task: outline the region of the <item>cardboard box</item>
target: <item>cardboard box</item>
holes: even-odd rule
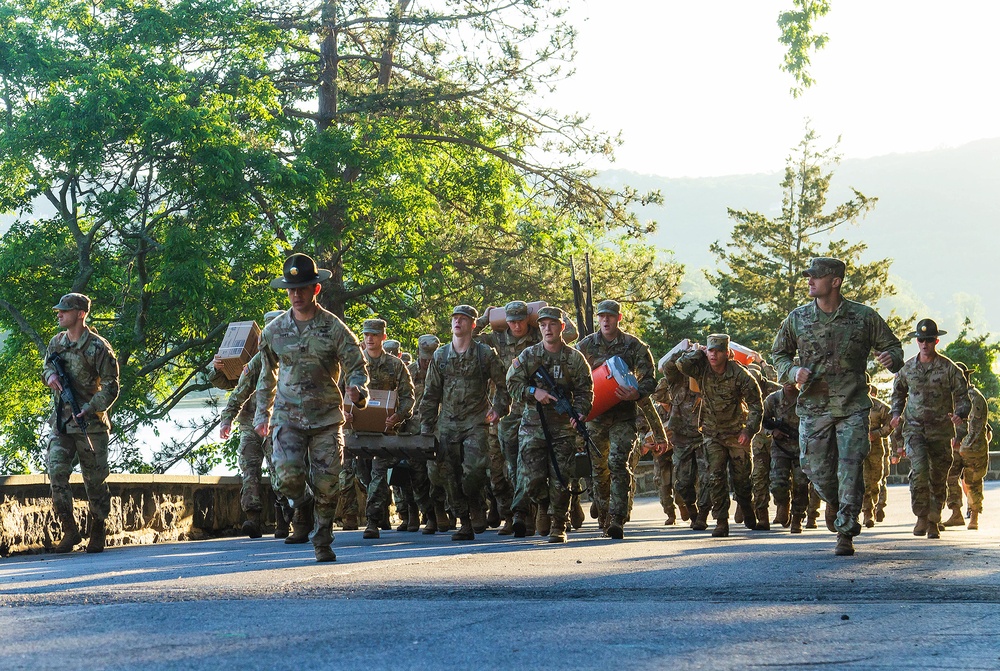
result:
[[[228,327],[222,343],[218,352],[223,364],[223,372],[229,380],[238,380],[244,367],[257,352],[261,330],[254,321],[243,321],[241,322],[231,322]]]
[[[353,414],[353,421],[347,424],[345,428],[358,432],[386,433],[385,428],[386,419],[396,412],[397,402],[397,391],[369,390],[370,397],[365,408],[356,408],[348,397],[344,400],[344,412]]]

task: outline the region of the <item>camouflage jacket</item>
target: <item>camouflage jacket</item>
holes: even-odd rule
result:
[[[510,399],[506,385],[505,368],[492,348],[482,343],[473,341],[464,353],[457,353],[450,343],[438,348],[427,371],[424,390],[419,407],[422,434],[430,434],[441,429],[460,430],[486,424],[486,415],[491,406],[488,397],[491,381],[497,390],[491,407],[500,417],[509,413]]]
[[[541,334],[537,326],[530,326],[523,338],[515,338],[510,330],[497,331],[475,336],[477,340],[493,348],[497,353],[505,369],[510,367],[512,363],[524,349],[541,341]],[[515,396],[512,401],[508,420],[521,418],[524,402]]]
[[[762,416],[762,400],[759,386],[747,370],[736,361],[728,360],[725,372],[720,375],[712,371],[705,352],[700,349],[682,353],[676,365],[681,372],[697,381],[701,390],[702,400],[700,416],[701,433],[705,436],[732,436],[745,430],[751,439],[760,429]]]
[[[368,374],[358,339],[338,317],[320,307],[314,318],[299,327],[293,319],[293,311],[289,310],[269,323],[261,335],[260,350],[262,369],[256,391],[257,411],[254,423],[258,427],[271,416],[271,425],[290,425],[303,429],[320,428],[344,423],[343,397],[338,384],[343,374],[346,385],[359,387],[362,397],[357,406],[365,407],[368,396]]]
[[[76,342],[70,342],[67,331],[60,332],[50,340],[43,365],[42,378],[46,383],[51,376],[56,374],[55,366],[48,360],[51,355],[58,353],[63,360],[65,371],[72,381],[72,389],[88,424],[87,433],[105,432],[110,430],[110,423],[107,412],[119,395],[119,369],[116,357],[108,341],[86,326],[81,336]],[[61,400],[58,392],[53,391],[53,407],[49,422],[52,428],[62,433],[83,433],[73,418],[72,408]]]
[[[621,331],[613,341],[607,341],[599,330],[578,342],[576,347],[585,357],[592,370],[614,356],[619,356],[635,376],[638,384],[639,402],[650,395],[656,390],[655,365],[648,346],[634,336]],[[635,421],[637,414],[637,401],[621,401],[594,421],[611,424],[621,421]]]
[[[871,405],[866,377],[866,365],[871,350],[890,353],[892,360],[891,371],[897,372],[903,365],[903,354],[900,342],[877,312],[868,306],[844,299],[836,311],[829,315],[820,310],[816,301],[796,308],[786,317],[777,334],[772,349],[772,357],[780,382],[794,381],[799,366],[792,362],[797,355],[802,365],[813,373],[800,392],[797,411],[800,416],[827,414],[840,418],[870,409]]]
[[[590,412],[593,400],[593,381],[590,368],[582,354],[568,345],[563,345],[557,353],[548,352],[542,343],[538,343],[523,350],[513,362],[507,372],[506,381],[511,398],[523,402],[524,409],[521,419],[521,433],[528,431],[539,437],[544,437],[541,427],[541,421],[534,396],[528,392],[529,387],[543,387],[533,376],[540,366],[544,366],[551,375],[557,386],[561,388],[580,417],[585,417]],[[556,412],[554,402],[542,406],[546,423],[552,437],[567,437],[576,435],[576,430],[570,425],[568,415],[561,415]]]
[[[241,430],[252,430],[257,408],[255,393],[261,369],[261,357],[258,351],[245,366],[235,387],[229,397],[225,408],[221,414],[220,420],[223,425],[231,425],[235,417],[239,423]]]
[[[369,376],[369,390],[395,390],[397,394],[397,402],[396,413],[403,422],[413,414],[415,397],[412,379],[406,365],[398,358],[390,354],[384,353],[373,359],[365,349],[363,352]]]
[[[799,428],[799,418],[796,411],[797,398],[789,398],[782,387],[768,395],[763,401],[763,417],[783,421],[796,430]],[[765,429],[765,433],[772,437],[775,446],[782,450],[786,455],[799,455],[799,442],[797,437],[789,435],[780,438],[774,435],[774,429]]]
[[[878,444],[881,446],[886,438],[892,433],[892,428],[890,424],[891,414],[889,406],[878,398],[871,397],[872,402],[872,406],[869,417],[869,433],[877,436]]]
[[[968,393],[968,385],[961,370],[946,356],[938,354],[930,362],[921,363],[916,355],[908,360],[896,376],[893,387],[891,410],[893,416],[903,416],[904,435],[910,432],[917,432],[938,437],[955,437],[955,426],[949,418],[947,413],[954,413],[963,418],[968,417],[971,405]]]
[[[959,426],[957,430],[957,437],[960,441],[960,450],[961,454],[978,455],[987,455],[989,451],[989,444],[992,437],[992,431],[988,423],[988,405],[984,396],[975,386],[969,385],[969,396],[971,404],[971,409],[966,424]]]
[[[655,402],[670,405],[669,417],[666,424],[672,443],[676,438],[681,440],[700,438],[700,433],[698,421],[701,405],[701,394],[691,390],[689,379],[676,367],[676,362],[684,352],[678,351],[668,358],[662,370],[664,377],[660,379],[652,397]]]

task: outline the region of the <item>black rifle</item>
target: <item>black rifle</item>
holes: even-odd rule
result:
[[[82,416],[82,409],[72,387],[72,381],[65,367],[65,362],[58,353],[52,353],[47,359],[53,366],[63,390],[59,393],[59,405],[56,416],[57,422],[57,430],[61,433],[65,433],[65,424],[61,423],[62,407],[65,402],[69,404],[76,424],[86,439],[90,453],[95,451],[87,431],[87,422]]]
[[[788,436],[797,440],[799,437],[799,432],[797,427],[793,427],[784,420],[776,417],[764,417],[762,423],[763,428],[767,430],[774,431],[776,430],[781,432]]]
[[[557,385],[548,370],[543,366],[539,366],[533,376],[538,386],[553,395],[556,399],[554,406],[556,412],[567,416],[575,422],[577,431],[584,440],[584,449],[574,454],[574,462],[577,470],[576,477],[587,477],[591,474],[590,461],[590,451],[596,449],[584,420],[575,409],[566,394],[564,389]],[[567,485],[558,466],[552,444],[551,436],[545,418],[542,403],[535,401],[546,440],[549,446],[550,456],[557,476],[563,487],[567,488],[572,496],[578,496],[587,490],[578,491]],[[580,471],[587,472],[582,475]]]

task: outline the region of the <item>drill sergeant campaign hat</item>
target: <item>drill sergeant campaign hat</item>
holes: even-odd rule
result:
[[[459,315],[466,316],[475,321],[479,317],[479,313],[473,306],[462,304],[454,307],[452,314],[452,316]]]
[[[606,314],[619,315],[621,314],[620,305],[617,301],[611,300],[603,300],[598,303],[596,313],[597,315]]]
[[[438,348],[440,344],[438,337],[432,334],[427,334],[419,336],[418,340],[418,357],[422,359],[431,359],[434,353]]]
[[[811,260],[811,266],[803,271],[801,276],[808,277],[821,278],[829,275],[833,275],[842,279],[845,277],[846,265],[843,261],[830,257],[816,257]]]
[[[90,299],[86,295],[78,293],[71,293],[62,296],[59,302],[52,308],[55,310],[81,310],[86,312],[90,312],[91,303]]]
[[[504,308],[506,322],[522,321],[526,320],[528,316],[528,305],[523,301],[516,300],[509,302]]]
[[[384,341],[383,346],[383,350],[387,353],[391,354],[398,357],[400,351],[401,345],[399,341],[390,339]]]
[[[284,314],[285,311],[281,310],[274,310],[266,313],[263,318],[265,326],[270,323],[270,322]]]
[[[364,321],[361,330],[362,334],[385,334],[386,326],[386,322],[381,319],[369,319]]]
[[[907,338],[914,338],[921,339],[926,338],[931,339],[935,339],[947,333],[947,331],[939,330],[935,321],[931,319],[923,319],[918,322],[914,331],[908,334]]]
[[[270,287],[278,289],[286,289],[303,287],[322,282],[332,277],[332,272],[326,269],[318,269],[314,259],[304,254],[294,254],[285,259],[282,277],[270,281]]]
[[[539,322],[547,319],[556,320],[561,323],[565,323],[563,312],[560,308],[553,306],[545,306],[539,309],[537,318]]]
[[[730,346],[730,338],[728,334],[712,334],[707,337],[706,349],[713,349],[728,350]]]

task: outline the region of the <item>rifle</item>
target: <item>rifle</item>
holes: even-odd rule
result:
[[[763,428],[772,431],[780,431],[791,438],[798,439],[799,437],[799,432],[797,427],[793,427],[785,420],[774,417],[764,417],[762,421]]]
[[[577,477],[587,477],[591,474],[590,457],[590,449],[597,451],[583,418],[577,413],[563,389],[557,385],[549,372],[543,365],[536,370],[533,376],[540,387],[557,398],[554,408],[557,413],[565,415],[575,421],[577,431],[584,440],[584,450],[576,452],[574,456],[574,463]],[[543,430],[550,448],[550,455],[557,476],[561,484],[569,490],[572,496],[578,496],[587,490],[574,490],[566,484],[558,466],[555,454],[551,447],[551,439],[541,404],[536,402]]]
[[[66,370],[64,361],[58,353],[52,353],[48,358],[48,362],[52,364],[63,389],[59,394],[59,406],[57,410],[57,430],[61,433],[65,433],[65,424],[63,428],[59,428],[62,406],[63,402],[69,404],[77,427],[81,429],[86,440],[90,452],[96,452],[87,431],[87,421],[81,416],[82,409],[72,387],[72,380]]]

